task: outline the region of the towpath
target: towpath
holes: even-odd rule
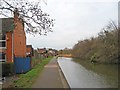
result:
[[[43,70],[39,75],[37,79],[33,85],[32,84],[32,88],[69,88],[69,86],[66,81],[57,63],[56,57],[55,57],[46,65],[45,66]]]

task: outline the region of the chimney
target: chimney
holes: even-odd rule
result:
[[[15,24],[18,22],[19,18],[19,13],[17,8],[15,8],[14,13],[14,20]]]

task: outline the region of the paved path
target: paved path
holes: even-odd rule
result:
[[[36,81],[33,85],[32,88],[64,88],[63,82],[66,81],[62,79],[64,78],[61,78],[60,70],[59,69],[56,58],[54,57],[44,68],[42,72],[40,74]]]

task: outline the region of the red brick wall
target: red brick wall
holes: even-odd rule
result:
[[[32,51],[31,47],[27,47],[26,50],[28,52],[32,52]]]
[[[26,57],[26,36],[24,31],[24,27],[22,21],[16,17],[14,17],[15,27],[14,32],[13,30],[14,34],[14,56],[17,57]]]
[[[6,49],[7,47],[6,52],[6,59],[7,61],[5,62],[13,62],[12,57],[12,32],[7,32],[6,35]]]

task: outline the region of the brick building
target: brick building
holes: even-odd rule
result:
[[[16,57],[26,57],[26,37],[24,29],[24,24],[22,19],[18,18],[18,14],[14,14],[14,18],[0,18],[0,23],[2,27],[1,29],[0,27],[0,61],[11,62],[13,62],[15,56]]]
[[[34,54],[33,50],[32,45],[27,45],[26,48],[26,53],[28,57],[32,57]]]
[[[42,57],[48,57],[47,49],[45,48],[37,48],[37,53]]]

